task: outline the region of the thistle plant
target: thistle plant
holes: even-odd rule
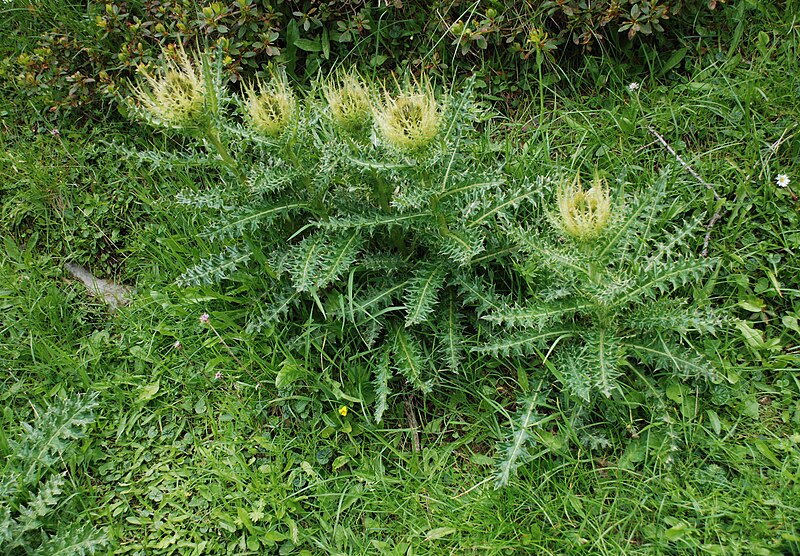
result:
[[[533,370],[533,377],[539,379],[540,388],[520,401],[526,416],[546,405],[544,395],[553,388],[551,399],[560,399],[558,405],[583,419],[591,411],[600,410],[605,421],[628,427],[633,398],[651,410],[649,421],[663,416],[664,386],[669,379],[681,382],[719,382],[721,378],[712,362],[692,345],[698,335],[713,334],[727,323],[724,315],[692,298],[688,286],[695,284],[718,263],[714,259],[692,257],[689,243],[701,221],[695,220],[676,228],[665,227],[658,214],[666,208],[666,173],[650,190],[638,196],[612,195],[604,181],[596,173],[591,190],[583,191],[578,177],[557,189],[557,212],[550,217],[554,227],[549,235],[537,229],[519,228],[511,232],[517,237],[524,260],[518,264],[527,287],[515,299],[494,294],[479,300],[478,311],[496,327],[493,336],[475,350],[523,364],[532,356],[546,360],[546,364]],[[538,418],[514,425],[514,431],[526,430],[525,441],[505,443],[497,477],[498,484],[505,484],[514,468],[527,456],[527,444],[537,436],[529,431],[533,425],[540,426],[548,414],[544,411]]]
[[[604,180],[596,173],[592,187],[588,191],[584,191],[582,187],[579,172],[570,184],[560,187],[558,193],[558,199],[559,219],[555,221],[561,229],[574,239],[580,241],[590,241],[601,235],[608,223],[611,212],[611,202],[609,190]]]
[[[341,71],[322,82],[322,92],[336,126],[348,134],[357,136],[370,127],[372,106],[371,95],[369,90],[357,72],[353,71],[347,72]]]
[[[288,85],[285,73],[273,69],[269,82],[265,83],[259,80],[256,85],[250,84],[245,88],[247,97],[246,106],[250,126],[256,131],[268,137],[275,138],[281,136],[287,129],[295,113],[295,98]]]
[[[396,96],[384,89],[384,100],[382,104],[374,108],[374,118],[378,129],[385,142],[399,150],[409,152],[420,152],[426,148],[439,132],[442,116],[440,107],[429,82],[423,80],[414,83],[408,90],[402,91]]]
[[[178,201],[215,215],[205,234],[221,248],[191,268],[178,280],[185,285],[215,282],[238,274],[262,281],[254,296],[247,329],[252,333],[271,331],[307,354],[309,345],[338,358],[353,357],[374,369],[372,386],[364,389],[362,403],[372,405],[378,422],[388,407],[392,390],[406,384],[425,393],[431,390],[440,372],[456,372],[463,357],[470,316],[462,313],[461,282],[470,282],[480,270],[496,264],[508,243],[495,233],[495,221],[515,219],[515,211],[538,194],[537,182],[507,183],[499,164],[484,156],[473,126],[478,112],[471,101],[469,84],[456,96],[436,96],[432,83],[422,76],[409,88],[383,89],[382,102],[374,103],[371,87],[351,72],[331,77],[310,97],[301,98],[291,91],[282,74],[273,75],[271,81],[247,89],[244,102],[220,90],[219,83],[206,85],[224,100],[217,113],[204,116],[211,124],[193,137],[212,154],[229,151],[233,163],[212,155],[205,162],[221,171],[221,184],[212,191],[183,193]],[[285,115],[292,112],[292,125],[287,128]]]
[[[692,300],[686,287],[714,266],[715,260],[692,258],[688,244],[698,221],[673,230],[662,227],[658,212],[666,205],[666,174],[649,192],[637,197],[614,194],[597,172],[587,190],[578,176],[559,186],[550,214],[551,229],[543,228],[535,210],[550,186],[546,178],[511,180],[474,130],[479,113],[471,99],[469,83],[456,95],[437,95],[432,83],[422,76],[409,87],[384,88],[378,100],[355,74],[338,74],[306,98],[293,93],[283,74],[274,73],[270,81],[247,88],[245,101],[222,90],[220,72],[204,61],[205,85],[219,102],[204,102],[204,127],[192,127],[186,134],[198,143],[186,159],[218,170],[221,183],[211,190],[182,192],[178,202],[207,212],[212,220],[203,233],[218,248],[178,278],[186,287],[234,278],[250,285],[253,309],[247,317],[247,332],[272,334],[308,361],[321,360],[371,369],[371,385],[358,384],[359,397],[341,398],[372,406],[376,422],[381,420],[398,388],[430,393],[443,373],[457,373],[468,349],[505,359],[532,375],[541,387],[523,394],[510,441],[502,447],[497,484],[505,483],[526,457],[541,425],[553,419],[552,407],[572,407],[572,425],[601,411],[603,418],[627,426],[625,411],[631,397],[648,391],[654,408],[662,407],[661,375],[684,381],[718,380],[713,364],[691,346],[695,334],[715,332],[726,321],[717,312]]]
[[[154,73],[142,69],[143,82],[135,88],[135,100],[139,102],[142,113],[148,116],[154,124],[179,129],[200,125],[203,117],[207,91],[205,76],[195,61],[191,60],[183,49],[178,49],[173,58],[165,51],[165,63]]]
[[[68,459],[76,441],[83,437],[85,428],[94,421],[92,410],[97,404],[94,398],[86,396],[59,401],[42,414],[34,425],[23,424],[23,434],[9,442],[9,454],[4,454],[2,479],[0,479],[0,549],[7,555],[25,554],[42,555],[56,554],[75,556],[84,556],[97,553],[108,546],[109,542],[105,531],[95,529],[89,524],[63,518],[59,508],[68,494],[68,484],[63,473],[56,472],[55,468]]]

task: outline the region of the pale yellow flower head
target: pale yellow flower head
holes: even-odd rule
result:
[[[143,110],[158,123],[172,127],[189,127],[196,124],[202,119],[206,94],[206,85],[200,63],[190,58],[181,48],[174,59],[164,53],[165,62],[155,75],[143,70],[144,83],[135,88],[135,95]]]
[[[353,72],[346,73],[342,72],[331,77],[323,83],[322,88],[323,95],[328,103],[333,119],[340,128],[349,133],[357,133],[364,130],[370,122],[371,110],[370,93],[357,73]]]
[[[384,95],[385,99],[382,104],[374,109],[373,116],[378,129],[381,135],[386,142],[399,150],[406,151],[418,151],[428,146],[438,134],[442,117],[442,110],[428,81],[424,80],[416,83],[409,89],[394,97],[385,91]]]
[[[578,173],[571,184],[562,186],[558,192],[558,203],[560,218],[560,225],[568,235],[579,241],[589,241],[598,237],[605,230],[611,215],[611,197],[606,183],[596,171],[592,187],[584,192]]]
[[[295,99],[283,72],[273,71],[268,83],[257,80],[257,87],[251,84],[245,87],[247,98],[247,110],[251,125],[257,132],[270,137],[278,137],[287,129],[292,120],[295,109]]]

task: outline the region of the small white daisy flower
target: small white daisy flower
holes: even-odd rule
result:
[[[787,187],[790,183],[790,179],[788,175],[786,174],[779,174],[776,178],[776,182],[777,186],[783,188]]]
[[[640,84],[637,82],[631,82],[628,86],[629,91],[633,92],[637,91],[640,87]]]

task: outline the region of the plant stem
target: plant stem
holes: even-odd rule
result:
[[[245,177],[243,173],[240,169],[237,163],[221,140],[217,129],[212,125],[209,126],[206,132],[206,137],[209,143],[213,146],[215,151],[220,157],[225,165],[230,169],[231,169],[238,179],[244,183]]]

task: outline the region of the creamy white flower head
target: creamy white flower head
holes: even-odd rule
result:
[[[168,52],[164,52],[165,62],[154,75],[142,70],[144,81],[135,88],[135,95],[141,106],[157,123],[172,127],[190,127],[202,120],[206,91],[206,87],[200,63],[189,58],[182,48],[177,51],[174,59],[170,57]]]
[[[559,188],[558,195],[558,202],[560,218],[560,226],[570,236],[579,241],[587,241],[597,238],[603,231],[608,223],[611,213],[611,200],[609,191],[605,182],[596,171],[592,187],[585,192],[582,187],[579,174],[577,174],[572,182]]]
[[[776,182],[777,186],[783,188],[788,187],[791,181],[788,175],[786,174],[779,174],[776,178]]]
[[[322,92],[330,108],[332,118],[340,128],[349,133],[357,133],[365,129],[370,122],[371,112],[370,94],[359,75],[354,71],[349,72],[341,72],[328,78],[322,85]]]
[[[257,87],[251,84],[245,87],[247,98],[247,108],[251,126],[258,132],[270,137],[278,137],[286,130],[292,119],[295,108],[295,99],[284,72],[273,69],[269,82],[257,81]]]
[[[637,91],[640,87],[640,84],[637,82],[631,82],[628,86],[629,91],[633,92]]]
[[[441,121],[441,108],[435,97],[432,87],[427,80],[421,79],[409,89],[394,97],[384,90],[385,101],[373,110],[373,116],[378,129],[381,135],[386,142],[401,151],[420,151],[429,145],[438,133]]]

